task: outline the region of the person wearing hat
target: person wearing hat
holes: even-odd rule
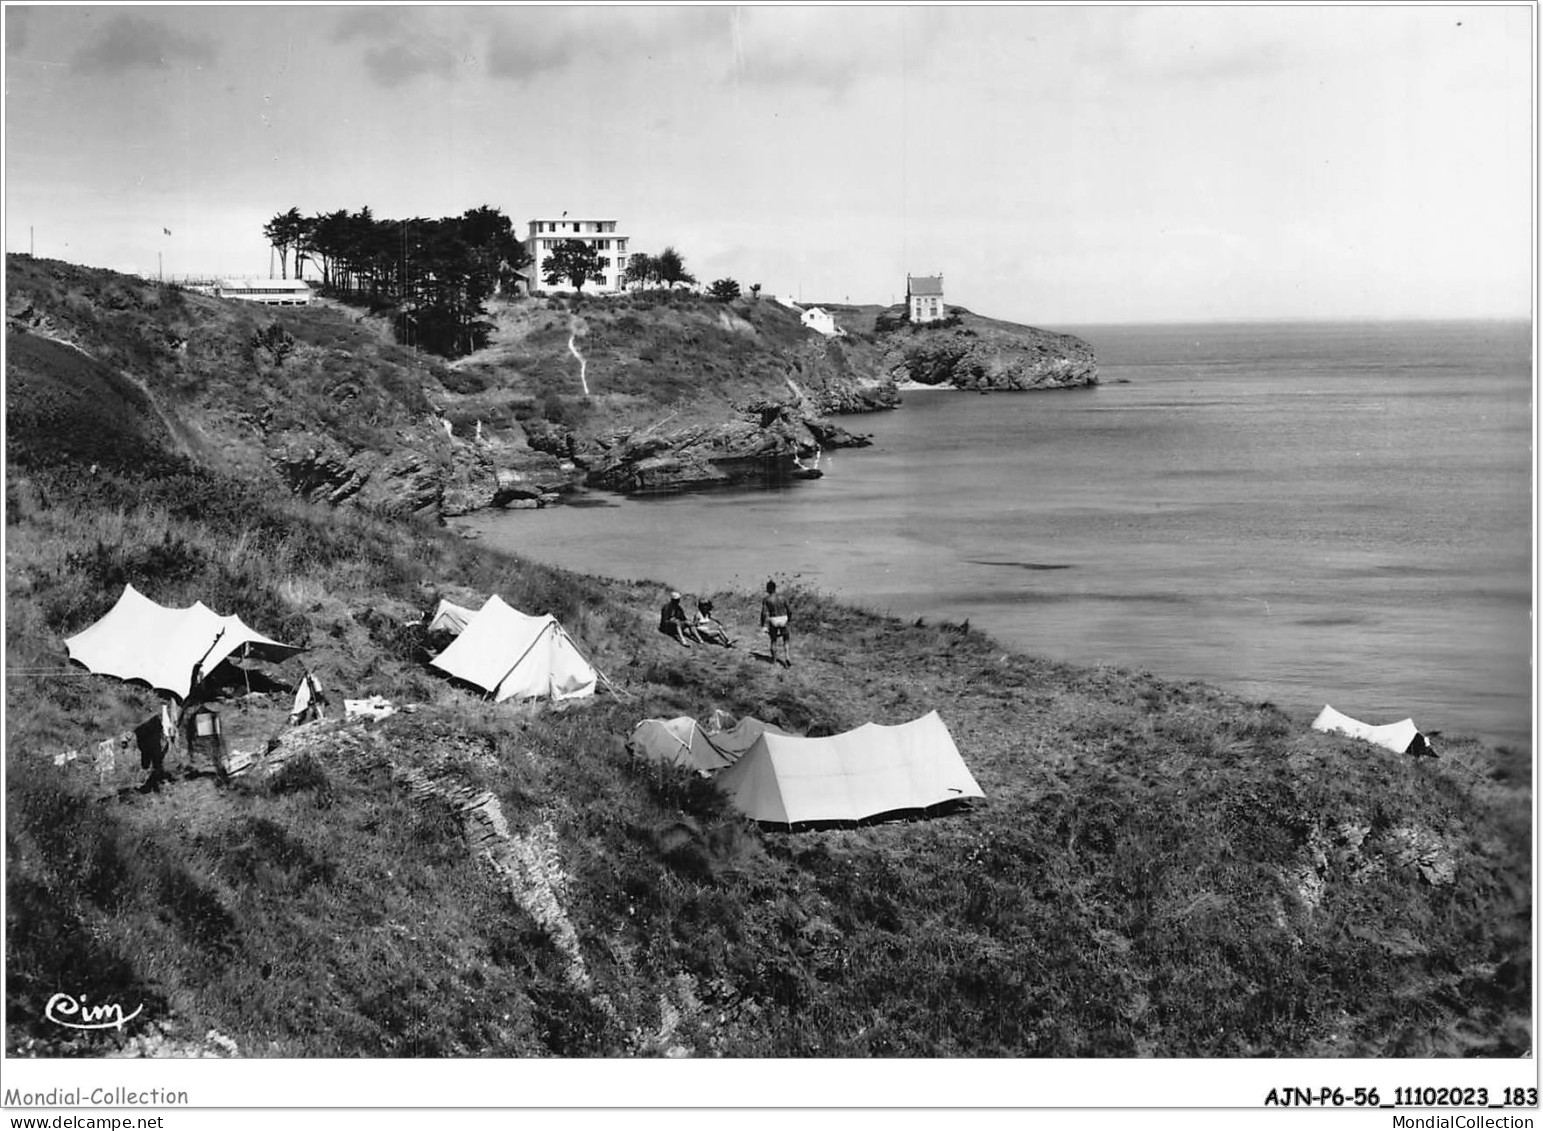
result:
[[[671,591],[667,603],[662,607],[659,628],[661,632],[674,638],[684,646],[691,647],[690,636],[694,635],[691,624],[681,604],[681,594],[677,591]]]
[[[697,610],[692,626],[696,639],[704,643],[718,644],[724,647],[734,647],[736,642],[728,636],[726,630],[712,617],[713,603],[710,599],[697,599]]]

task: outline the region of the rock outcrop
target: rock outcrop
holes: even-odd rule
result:
[[[519,509],[543,506],[556,501],[561,492],[581,482],[584,474],[566,453],[547,452],[490,432],[483,437],[464,440],[458,437],[451,440],[451,466],[440,510],[445,517],[454,517],[489,508]]]
[[[885,372],[896,381],[979,390],[1037,390],[1095,385],[1098,381],[1096,360],[1091,345],[1074,336],[980,318],[962,311],[958,324],[935,328],[906,326],[891,333],[884,361]]]
[[[835,425],[802,417],[792,405],[765,403],[748,407],[739,418],[719,423],[693,424],[670,430],[651,428],[635,431],[619,431],[586,444],[575,457],[588,466],[589,484],[626,492],[671,490],[685,487],[753,482],[778,482],[801,476],[800,461],[814,457],[824,447],[865,445],[869,438],[854,435]]]
[[[438,517],[444,497],[448,459],[443,444],[422,433],[403,435],[401,445],[389,453],[369,448],[349,448],[334,437],[318,433],[288,432],[275,437],[269,448],[269,459],[294,493],[309,500],[338,504],[349,503],[382,513]]]

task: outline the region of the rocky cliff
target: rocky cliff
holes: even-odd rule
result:
[[[830,306],[843,333],[827,337],[803,325],[798,312],[772,300],[719,302],[688,294],[652,293],[593,299],[526,298],[495,306],[491,347],[448,365],[395,344],[381,318],[331,303],[279,310],[223,301],[108,272],[15,255],[8,260],[7,333],[51,342],[47,349],[14,349],[12,412],[51,411],[62,355],[98,367],[90,373],[71,362],[77,402],[86,386],[116,380],[148,421],[172,436],[168,447],[194,463],[276,479],[307,499],[438,519],[489,507],[545,505],[579,483],[621,491],[652,491],[800,476],[819,451],[869,442],[835,418],[896,408],[906,382],[988,389],[1036,389],[1097,382],[1092,349],[1078,339],[968,314],[940,328],[911,327],[878,307]],[[117,432],[85,427],[88,448]]]
[[[882,366],[893,380],[989,391],[1053,389],[1098,384],[1097,365],[1091,345],[1075,336],[1001,322],[958,309],[956,317],[938,325],[901,325],[888,334]]]

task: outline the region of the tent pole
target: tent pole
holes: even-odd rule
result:
[[[534,649],[550,629],[552,625],[548,625],[534,638],[530,644],[498,680],[490,694],[495,694],[502,684]]]

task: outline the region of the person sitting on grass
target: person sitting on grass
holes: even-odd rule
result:
[[[691,638],[695,635],[691,624],[681,604],[681,594],[677,591],[671,591],[668,602],[662,607],[659,628],[661,632],[675,639],[684,646],[691,647]]]
[[[717,644],[726,647],[735,647],[735,641],[729,637],[726,631],[712,616],[713,602],[709,599],[698,599],[695,617],[692,627],[697,639],[705,643]]]

